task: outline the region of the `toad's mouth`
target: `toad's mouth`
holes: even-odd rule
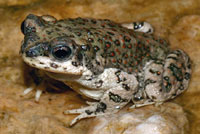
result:
[[[31,66],[35,68],[40,69],[46,72],[58,74],[69,75],[74,75],[78,76],[82,75],[84,69],[83,66],[77,66],[77,67],[73,65],[71,61],[60,62],[53,60],[48,57],[43,56],[31,57],[26,57],[24,53],[22,56],[22,57],[25,63],[26,63]]]

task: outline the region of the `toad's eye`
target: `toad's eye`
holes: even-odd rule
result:
[[[65,45],[58,45],[52,48],[52,54],[55,59],[59,60],[63,60],[67,59],[71,56],[72,52],[71,48]]]

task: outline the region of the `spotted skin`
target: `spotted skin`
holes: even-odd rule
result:
[[[191,65],[190,60],[186,53],[181,50],[171,50],[165,40],[147,33],[144,30],[139,32],[127,28],[122,25],[106,19],[102,20],[83,18],[57,20],[51,16],[37,16],[30,14],[26,18],[22,25],[22,31],[25,36],[21,48],[21,54],[24,61],[31,66],[38,69],[50,77],[63,82],[80,94],[98,101],[92,103],[88,103],[89,106],[83,108],[64,111],[67,114],[80,114],[71,122],[70,126],[74,124],[80,119],[85,118],[103,115],[116,113],[128,103],[132,100],[134,108],[155,103],[161,103],[175,97],[187,89],[191,73]],[[145,30],[148,30],[149,24],[145,23]]]

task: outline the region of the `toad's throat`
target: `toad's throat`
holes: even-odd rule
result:
[[[66,81],[73,81],[80,78],[82,76],[80,75],[67,74],[57,73],[47,71],[43,71],[45,72],[45,74],[54,79],[65,82]]]

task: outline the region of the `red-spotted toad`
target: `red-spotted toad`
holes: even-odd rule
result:
[[[25,62],[31,66],[40,70],[46,75],[52,78],[63,82],[80,94],[98,101],[96,102],[88,102],[88,106],[83,108],[65,111],[65,113],[72,114],[80,114],[70,123],[72,125],[83,118],[98,116],[108,114],[112,114],[117,112],[132,100],[134,108],[135,107],[156,103],[161,103],[175,97],[187,89],[190,78],[191,70],[191,65],[190,60],[186,53],[181,50],[170,50],[168,44],[162,39],[146,33],[144,32],[152,32],[151,27],[149,30],[140,30],[143,32],[137,32],[138,29],[143,28],[147,29],[143,25],[147,26],[148,29],[148,23],[132,23],[134,27],[130,29],[123,25],[107,20],[81,18],[57,20],[51,16],[36,16],[31,14],[30,13],[22,24],[22,31],[25,36],[22,44],[21,51],[22,57]]]

